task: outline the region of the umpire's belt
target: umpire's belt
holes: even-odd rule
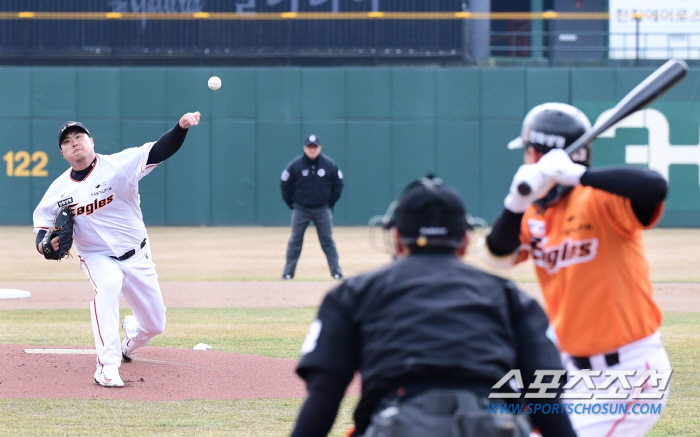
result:
[[[137,249],[133,249],[120,256],[121,257],[110,256],[110,257],[119,261],[123,261],[128,259],[135,255]],[[143,248],[146,244],[147,240],[145,237],[144,239],[141,243],[139,249]]]
[[[574,365],[579,369],[592,369],[591,362],[589,357],[581,357],[571,356]],[[608,366],[613,366],[619,363],[619,353],[616,351],[611,353],[604,355],[604,359]]]

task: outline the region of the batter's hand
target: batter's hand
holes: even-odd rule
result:
[[[580,185],[580,179],[587,169],[584,165],[574,163],[566,152],[561,149],[553,149],[540,158],[536,165],[540,167],[545,174],[552,178],[558,183],[565,186],[575,186]]]
[[[195,126],[199,124],[201,115],[199,111],[193,112],[184,114],[180,119],[179,124],[181,128],[186,129],[191,126]]]
[[[504,201],[505,208],[515,213],[524,213],[532,202],[537,200],[545,194],[555,185],[555,181],[543,172],[541,168],[536,164],[526,164],[520,166],[513,179],[508,195]],[[527,195],[521,195],[517,187],[523,182],[527,183],[531,188],[531,192]]]

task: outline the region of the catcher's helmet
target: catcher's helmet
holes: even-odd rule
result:
[[[421,248],[426,246],[455,249],[460,247],[465,233],[472,226],[467,222],[466,209],[460,195],[452,188],[444,184],[442,180],[431,175],[417,180],[408,185],[399,198],[387,227],[396,227],[402,241],[405,245]]]
[[[551,102],[539,105],[531,109],[524,118],[520,137],[516,138],[508,144],[509,150],[531,146],[542,153],[546,153],[554,148],[566,148],[591,127],[591,123],[583,112],[568,104]],[[592,142],[589,142],[572,154],[571,160],[590,167],[592,155]]]

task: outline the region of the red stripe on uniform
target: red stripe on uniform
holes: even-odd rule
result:
[[[98,333],[100,340],[102,342],[103,348],[104,346],[104,341],[101,335],[101,333],[98,316],[97,317],[96,302],[94,298],[93,301],[93,309],[95,313],[95,320],[97,325]],[[99,361],[99,356],[98,358],[98,363]]]
[[[611,437],[613,434],[615,430],[620,423],[627,418],[628,414],[625,414],[625,415],[616,421],[613,425],[611,429],[605,436],[606,437]],[[626,403],[628,407],[626,411],[630,411],[629,410],[633,404],[634,405],[640,401],[636,400],[634,401]],[[649,370],[649,366],[648,362],[645,363],[646,369],[647,370]],[[648,379],[647,381],[644,388],[648,388]]]
[[[611,437],[613,434],[618,425],[627,418],[628,414],[624,414],[623,416],[614,423],[611,429],[605,436],[606,437]],[[636,399],[635,401],[629,402],[627,403],[627,407],[626,412],[627,410],[628,412],[632,405],[633,405],[639,402]]]
[[[97,294],[97,286],[95,282],[92,278],[89,268],[87,264],[84,260],[79,254],[78,257],[80,260],[85,266],[88,272],[88,275],[91,282],[92,282],[94,293]]]
[[[98,331],[98,335],[104,348],[104,341],[102,337],[97,314],[96,303],[95,299],[93,299],[93,309],[95,316],[95,320],[97,327]],[[97,294],[97,287],[92,277],[86,262],[84,260],[79,254],[78,256],[80,260],[85,266],[88,272],[88,275],[92,283],[95,294]],[[99,354],[97,360],[99,364],[103,366],[99,359]]]
[[[157,163],[149,165],[147,164],[148,162],[148,156],[147,156],[145,161],[141,168],[141,172],[144,172],[151,167],[154,167],[160,164],[161,163]],[[149,150],[149,155],[152,148],[155,143],[154,143],[150,145]]]

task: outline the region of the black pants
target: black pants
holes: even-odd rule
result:
[[[331,276],[338,274],[342,276],[342,271],[339,265],[339,258],[335,243],[332,237],[332,213],[329,207],[325,206],[317,208],[308,208],[295,204],[292,213],[292,218],[291,222],[292,230],[292,234],[288,243],[286,257],[286,264],[282,275],[295,276],[296,266],[301,253],[305,231],[312,220],[317,230],[318,237],[322,248],[326,256],[330,270]]]
[[[522,415],[489,413],[486,407],[489,401],[487,398],[467,390],[434,389],[425,391],[406,399],[383,400],[377,411],[373,414],[371,424],[362,437],[528,437],[532,428],[527,418]]]

